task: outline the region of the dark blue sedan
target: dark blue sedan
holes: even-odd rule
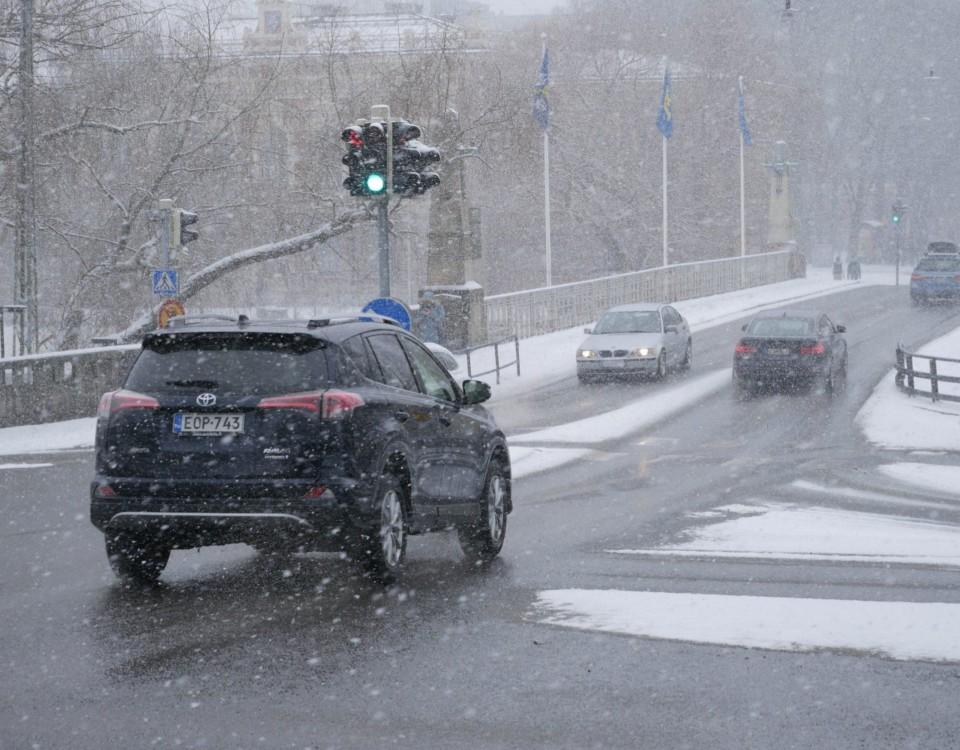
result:
[[[734,351],[733,374],[734,385],[738,396],[745,396],[762,389],[782,389],[813,388],[831,394],[843,389],[846,380],[847,364],[847,345],[844,337],[845,327],[833,323],[826,314],[814,311],[779,310],[762,313],[743,326],[744,335],[737,344]]]

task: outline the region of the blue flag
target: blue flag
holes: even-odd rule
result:
[[[665,138],[670,139],[673,133],[672,99],[671,88],[671,78],[669,69],[665,69],[665,74],[661,102],[657,120],[657,127]]]
[[[550,126],[550,117],[551,111],[548,98],[549,76],[549,59],[547,47],[544,44],[542,60],[536,85],[533,106],[533,116],[535,120],[544,131],[548,131]]]
[[[743,91],[743,80],[741,75],[738,82],[738,116],[739,126],[743,139],[744,145],[752,145],[752,140],[750,131],[747,122],[745,114],[745,105]]]

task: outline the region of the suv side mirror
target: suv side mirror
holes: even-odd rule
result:
[[[846,326],[842,325],[837,325],[836,324],[835,329],[837,333],[845,333],[847,329],[846,330]]]
[[[586,328],[584,328],[584,333],[588,335],[592,335],[593,333],[593,329],[588,327]]]
[[[740,327],[742,331],[746,331],[748,327],[748,324],[744,324]]]
[[[674,324],[669,324],[664,327],[664,333],[679,333],[679,327]]]
[[[465,405],[470,405],[479,404],[489,400],[491,393],[489,385],[483,381],[475,380],[464,380],[462,386]]]

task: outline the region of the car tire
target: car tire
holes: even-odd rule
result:
[[[679,369],[684,372],[690,370],[692,366],[692,358],[693,354],[692,347],[692,340],[688,339],[685,352],[684,357],[680,364]]]
[[[657,360],[656,371],[654,376],[655,380],[661,381],[665,379],[667,375],[666,352],[662,350],[661,351]]]
[[[391,474],[385,474],[381,479],[377,493],[378,520],[376,525],[361,532],[358,547],[361,562],[371,576],[384,583],[390,583],[396,580],[402,571],[406,551],[408,532],[408,522],[404,491],[399,479]]]
[[[811,388],[814,393],[819,396],[823,396],[828,398],[833,396],[835,392],[835,381],[833,373],[832,363],[825,372],[816,376],[812,381]]]
[[[488,469],[482,494],[478,501],[479,507],[477,516],[469,526],[458,528],[458,538],[464,554],[473,561],[483,563],[491,561],[500,553],[506,536],[508,512],[510,505],[510,480],[504,463],[498,459],[493,459]]]
[[[171,547],[155,541],[151,542],[128,534],[108,534],[105,539],[107,557],[116,576],[124,580],[147,584],[156,583],[168,563]]]
[[[841,393],[845,392],[847,384],[847,366],[848,362],[845,357],[842,363],[833,382],[833,393]]]
[[[735,400],[740,401],[744,401],[750,398],[753,394],[753,386],[748,381],[735,377],[733,378],[734,394]]]

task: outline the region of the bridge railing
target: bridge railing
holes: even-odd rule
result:
[[[488,334],[494,338],[513,334],[523,338],[581,325],[595,320],[602,311],[614,305],[636,302],[673,302],[787,280],[804,274],[801,257],[794,251],[778,251],[769,253],[680,264],[547,287],[489,296],[485,299]]]
[[[121,384],[139,349],[139,344],[59,352],[0,359],[0,427],[93,416],[102,393],[117,388]]]
[[[895,381],[898,388],[910,395],[918,395],[928,397],[935,402],[939,400],[960,402],[960,387],[948,388],[946,393],[942,388],[942,384],[960,384],[960,360],[938,356],[917,354],[909,351],[898,345],[896,352],[896,372]],[[918,387],[918,381],[930,383],[928,388]],[[945,369],[953,374],[946,374]],[[927,362],[924,366],[921,361]]]

